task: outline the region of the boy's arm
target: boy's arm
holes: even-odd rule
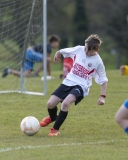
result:
[[[102,97],[106,96],[107,83],[108,82],[106,82],[102,84],[101,87],[101,95]],[[103,95],[105,96],[102,96]]]
[[[38,76],[38,73],[43,70],[43,65],[44,67],[43,61],[44,60],[42,60],[39,66],[35,71],[32,76]],[[51,60],[50,55],[51,54],[47,54],[47,69],[48,75],[51,75],[50,68],[50,64],[49,64]]]
[[[107,86],[107,82],[106,82],[102,84],[101,87],[101,93],[100,97],[98,101],[98,105],[104,105],[105,104],[106,92]]]
[[[33,75],[37,75],[38,77],[38,73],[43,69],[43,61],[42,61],[39,66],[33,74]]]
[[[106,76],[105,68],[103,63],[99,63],[99,64],[96,70],[95,69],[95,73],[94,78],[96,83],[100,85],[101,85],[108,81],[107,77]]]
[[[97,68],[95,72],[95,74],[94,78],[96,82],[97,83],[101,85],[101,92],[100,97],[98,101],[98,105],[104,105],[105,101],[106,94],[107,84],[108,79],[107,79],[104,65],[103,63],[100,63]]]
[[[55,63],[61,62],[60,61],[61,54],[60,51],[57,51],[55,55],[53,60],[54,62]]]
[[[69,58],[69,57],[73,59],[74,59],[74,56],[78,53],[80,53],[78,51],[80,47],[81,46],[78,46],[74,47],[61,49],[58,51],[56,53],[54,57],[54,62],[56,63],[60,61],[61,54],[62,54],[64,58]]]

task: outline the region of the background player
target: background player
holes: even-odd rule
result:
[[[122,127],[123,129],[126,133],[127,135],[128,133],[128,98],[122,105],[119,109],[116,115],[116,122],[120,125],[121,129]]]
[[[126,65],[124,65],[120,67],[120,71],[121,75],[128,75],[128,66]]]
[[[43,45],[41,44],[37,44],[39,45],[35,45],[28,48],[26,52],[24,66],[24,76],[28,77],[31,76],[32,70],[33,72],[35,62],[41,62],[41,63],[34,73],[33,76],[38,76],[38,74],[43,68]],[[50,68],[51,57],[50,57],[52,50],[52,48],[57,48],[59,46],[60,38],[56,35],[51,35],[49,39],[49,43],[47,45],[47,75],[50,76],[51,76],[51,66]],[[6,77],[8,74],[12,74],[16,76],[20,76],[20,72],[15,70],[9,69],[11,68],[6,67],[3,72],[2,77]]]
[[[70,58],[64,58],[63,61],[63,74],[60,75],[60,79],[62,79],[66,78],[67,75],[70,71],[73,65],[73,60]]]
[[[57,136],[60,134],[59,130],[61,126],[65,120],[68,114],[68,110],[70,106],[74,101],[76,106],[83,98],[84,97],[88,95],[90,86],[92,85],[92,80],[93,76],[96,82],[101,85],[101,93],[100,97],[98,101],[98,105],[102,105],[105,103],[106,91],[107,83],[108,79],[107,79],[105,70],[103,62],[98,53],[99,48],[102,42],[98,36],[99,35],[90,35],[85,41],[85,46],[77,46],[72,48],[68,48],[62,49],[59,51],[57,51],[54,57],[54,62],[56,63],[60,61],[61,53],[65,58],[70,56],[73,60],[73,66],[71,70],[63,81],[61,85],[53,92],[51,97],[50,98],[47,103],[49,116],[43,119],[40,123],[41,126],[44,127],[48,125],[52,122],[55,121],[54,125],[49,134],[49,136]],[[57,117],[57,104],[62,101],[61,105],[61,109]]]

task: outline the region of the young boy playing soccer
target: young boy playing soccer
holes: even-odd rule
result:
[[[116,122],[120,125],[121,129],[122,127],[123,129],[126,133],[128,136],[128,98],[122,105],[119,109],[116,115]]]
[[[71,48],[67,48],[57,51],[54,57],[54,62],[56,63],[60,61],[61,54],[65,57],[63,58],[69,57],[73,59],[73,66],[71,70],[63,81],[61,85],[53,92],[51,97],[50,98],[47,103],[49,116],[45,118],[40,122],[40,126],[44,127],[55,121],[53,127],[48,135],[49,136],[57,136],[60,134],[59,130],[61,126],[65,120],[68,114],[68,110],[70,106],[74,101],[75,105],[77,105],[84,97],[88,95],[90,86],[92,85],[92,78],[94,77],[95,81],[100,85],[101,85],[101,93],[100,97],[98,101],[98,105],[104,105],[105,102],[106,92],[107,83],[108,79],[107,79],[105,70],[103,62],[98,53],[99,48],[102,42],[98,36],[99,35],[90,35],[85,41],[85,46],[78,46]],[[62,101],[61,105],[61,109],[58,115],[57,114],[57,104]]]

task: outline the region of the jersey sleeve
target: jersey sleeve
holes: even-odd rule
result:
[[[63,49],[60,50],[60,52],[63,56],[65,58],[69,58],[69,57],[73,59],[74,57],[78,52],[78,50],[80,46],[76,46],[76,47],[67,48]]]
[[[108,81],[107,77],[106,76],[105,68],[103,63],[99,63],[101,64],[98,64],[96,71],[95,69],[94,79],[97,84],[101,85]]]

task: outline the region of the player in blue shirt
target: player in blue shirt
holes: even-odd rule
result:
[[[37,62],[41,62],[41,63],[34,73],[33,74],[33,76],[38,76],[38,74],[43,68],[43,46],[42,44],[39,44],[32,46],[27,49],[25,57],[24,68],[24,75],[25,77],[29,77],[32,76],[32,74],[31,74],[34,68],[34,64]],[[51,76],[51,71],[50,67],[51,57],[50,57],[52,50],[52,48],[57,48],[59,46],[60,38],[56,35],[51,35],[49,39],[49,43],[47,45],[47,73],[48,71],[47,75],[50,76]],[[6,77],[8,74],[12,74],[16,76],[20,76],[20,72],[16,70],[13,70],[8,67],[6,67],[3,72],[2,77]]]

